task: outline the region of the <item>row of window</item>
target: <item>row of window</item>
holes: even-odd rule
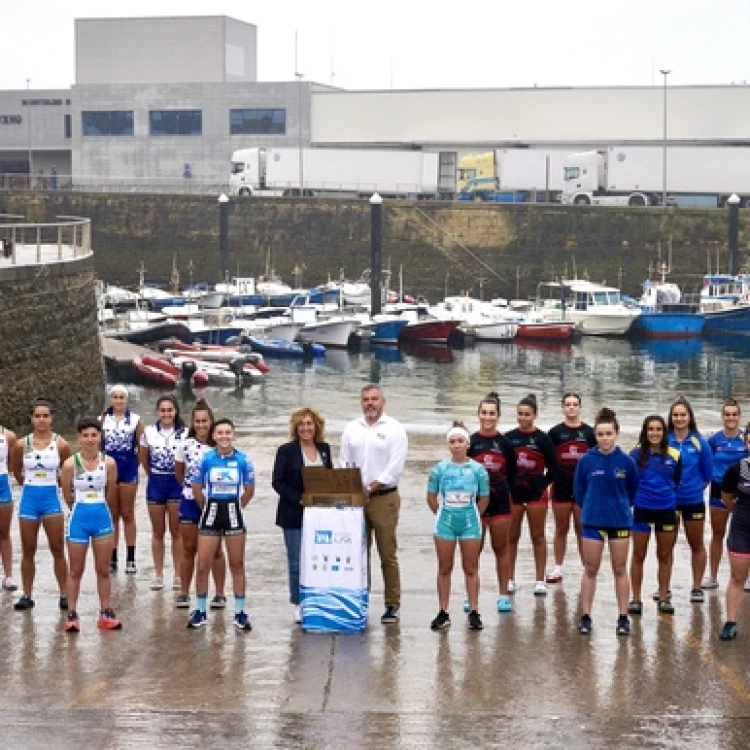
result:
[[[286,133],[286,109],[230,109],[230,134],[235,135],[282,135]],[[198,136],[202,135],[202,110],[151,110],[149,114],[149,134],[153,136],[178,136],[187,135]],[[134,136],[134,111],[82,111],[82,132],[84,136]],[[68,133],[69,124],[66,117],[66,137],[70,137]]]

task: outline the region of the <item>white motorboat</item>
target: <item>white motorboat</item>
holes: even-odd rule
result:
[[[341,285],[341,293],[345,304],[356,306],[369,305],[371,301],[371,289],[369,284],[363,281],[349,282],[344,281]]]
[[[333,348],[347,348],[351,336],[359,327],[361,323],[359,318],[337,316],[327,319],[322,319],[304,324],[298,335],[298,340],[309,341]]]
[[[516,323],[499,321],[489,321],[470,324],[466,324],[466,330],[473,332],[475,339],[479,341],[501,341],[513,339],[516,335],[518,327]]]

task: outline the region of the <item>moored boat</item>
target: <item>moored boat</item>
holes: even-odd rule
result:
[[[404,341],[437,344],[447,344],[449,338],[458,327],[458,321],[454,320],[429,320],[425,319],[411,322],[402,329],[399,338],[400,343]]]
[[[526,339],[550,341],[566,341],[572,339],[576,330],[576,324],[572,322],[527,321],[517,324],[516,339]]]
[[[254,351],[261,353],[266,357],[300,359],[304,358],[309,350],[311,356],[316,358],[325,356],[325,347],[319,344],[311,343],[301,344],[275,339],[265,339],[254,337],[250,337],[250,344]]]
[[[141,378],[151,384],[167,388],[175,388],[177,383],[178,378],[172,373],[166,371],[162,367],[158,367],[143,361],[142,357],[135,357],[133,360],[133,366],[135,370]]]
[[[397,345],[401,331],[408,325],[408,320],[402,318],[391,316],[387,316],[383,320],[372,320],[371,322],[360,325],[360,330],[365,332],[369,335],[371,343],[378,345]]]

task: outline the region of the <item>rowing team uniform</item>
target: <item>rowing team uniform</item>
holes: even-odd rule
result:
[[[157,420],[156,424],[146,426],[141,437],[141,446],[148,448],[148,459],[150,471],[146,491],[147,503],[153,505],[164,505],[168,503],[179,503],[182,499],[182,487],[175,477],[174,465],[178,448],[183,439],[184,429],[173,427],[165,430]]]
[[[80,453],[76,453],[73,457],[74,470],[73,485],[74,502],[69,519],[66,540],[78,544],[87,544],[92,540],[110,536],[114,533],[112,518],[106,500],[107,471],[105,454],[100,452],[96,469],[90,470],[85,467]]]
[[[203,455],[198,472],[192,480],[203,486],[205,501],[198,524],[199,534],[210,536],[226,536],[244,534],[246,530],[240,500],[245,487],[255,485],[255,477],[253,464],[243,452],[235,449],[227,456],[221,456],[215,448],[209,450]]]
[[[547,434],[538,428],[528,433],[517,427],[504,435],[513,447],[516,455],[517,471],[515,490],[512,500],[514,505],[527,506],[546,505],[548,501],[545,490],[556,478],[557,471],[555,450],[551,440]]]
[[[582,423],[575,427],[560,423],[549,430],[548,435],[554,447],[557,467],[557,472],[554,483],[551,487],[551,499],[553,504],[572,504],[574,500],[574,476],[579,462],[588,451],[597,445],[594,430],[588,424]]]
[[[0,427],[0,505],[7,504],[12,502],[12,495],[9,478],[8,467],[8,446],[6,432],[4,427]]]
[[[182,486],[182,496],[179,509],[179,522],[182,524],[197,525],[201,515],[201,509],[195,500],[191,482],[200,475],[200,468],[204,455],[210,451],[211,447],[199,441],[195,438],[187,438],[179,444],[176,454],[176,462],[184,464],[184,480]]]
[[[58,445],[58,436],[53,432],[49,443],[44,449],[36,449],[33,445],[33,436],[30,434],[25,437],[22,463],[23,485],[18,514],[20,519],[38,522],[48,516],[61,515],[63,511],[58,484],[58,475],[61,463]]]
[[[452,541],[482,540],[482,530],[478,504],[479,497],[490,495],[490,481],[488,473],[484,466],[471,459],[463,463],[455,463],[445,458],[430,471],[427,490],[437,495],[439,505],[434,527],[434,534],[436,538]]]
[[[733,495],[737,501],[732,513],[729,531],[727,538],[727,549],[730,556],[748,559],[750,555],[750,464],[747,457],[729,467],[724,475],[721,487],[722,492]]]
[[[678,441],[674,434],[670,432],[668,436],[668,445],[680,452],[681,473],[676,495],[676,509],[678,516],[687,522],[705,520],[705,514],[704,489],[712,480],[713,464],[713,454],[707,442],[696,431],[691,430],[683,441]]]
[[[645,467],[640,464],[641,448],[634,449],[630,455],[637,465],[639,473],[638,489],[633,504],[633,532],[648,533],[652,524],[656,532],[673,532],[676,528],[677,517],[676,513],[677,495],[677,488],[680,482],[682,465],[679,451],[668,446],[666,454],[649,451]]]
[[[138,480],[138,462],[136,433],[140,420],[140,416],[126,409],[122,419],[116,419],[111,408],[105,412],[102,422],[102,446],[104,453],[114,459],[117,467],[118,483],[135,484]]]
[[[721,502],[722,482],[726,472],[730,467],[748,456],[744,431],[733,437],[728,437],[721,430],[708,438],[708,445],[713,454],[713,468],[710,495],[710,507],[727,510],[726,506]]]
[[[499,519],[511,517],[511,499],[515,485],[517,471],[516,456],[513,447],[507,439],[499,433],[490,436],[475,432],[470,439],[470,444],[467,455],[485,468],[489,477],[490,500],[487,508],[482,515],[482,523],[487,524]]]

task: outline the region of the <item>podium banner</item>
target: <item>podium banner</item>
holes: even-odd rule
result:
[[[311,632],[362,632],[366,628],[369,597],[367,574],[367,553],[364,514],[362,507],[345,507],[337,508],[309,507],[304,509],[300,566],[300,591],[303,630]]]

